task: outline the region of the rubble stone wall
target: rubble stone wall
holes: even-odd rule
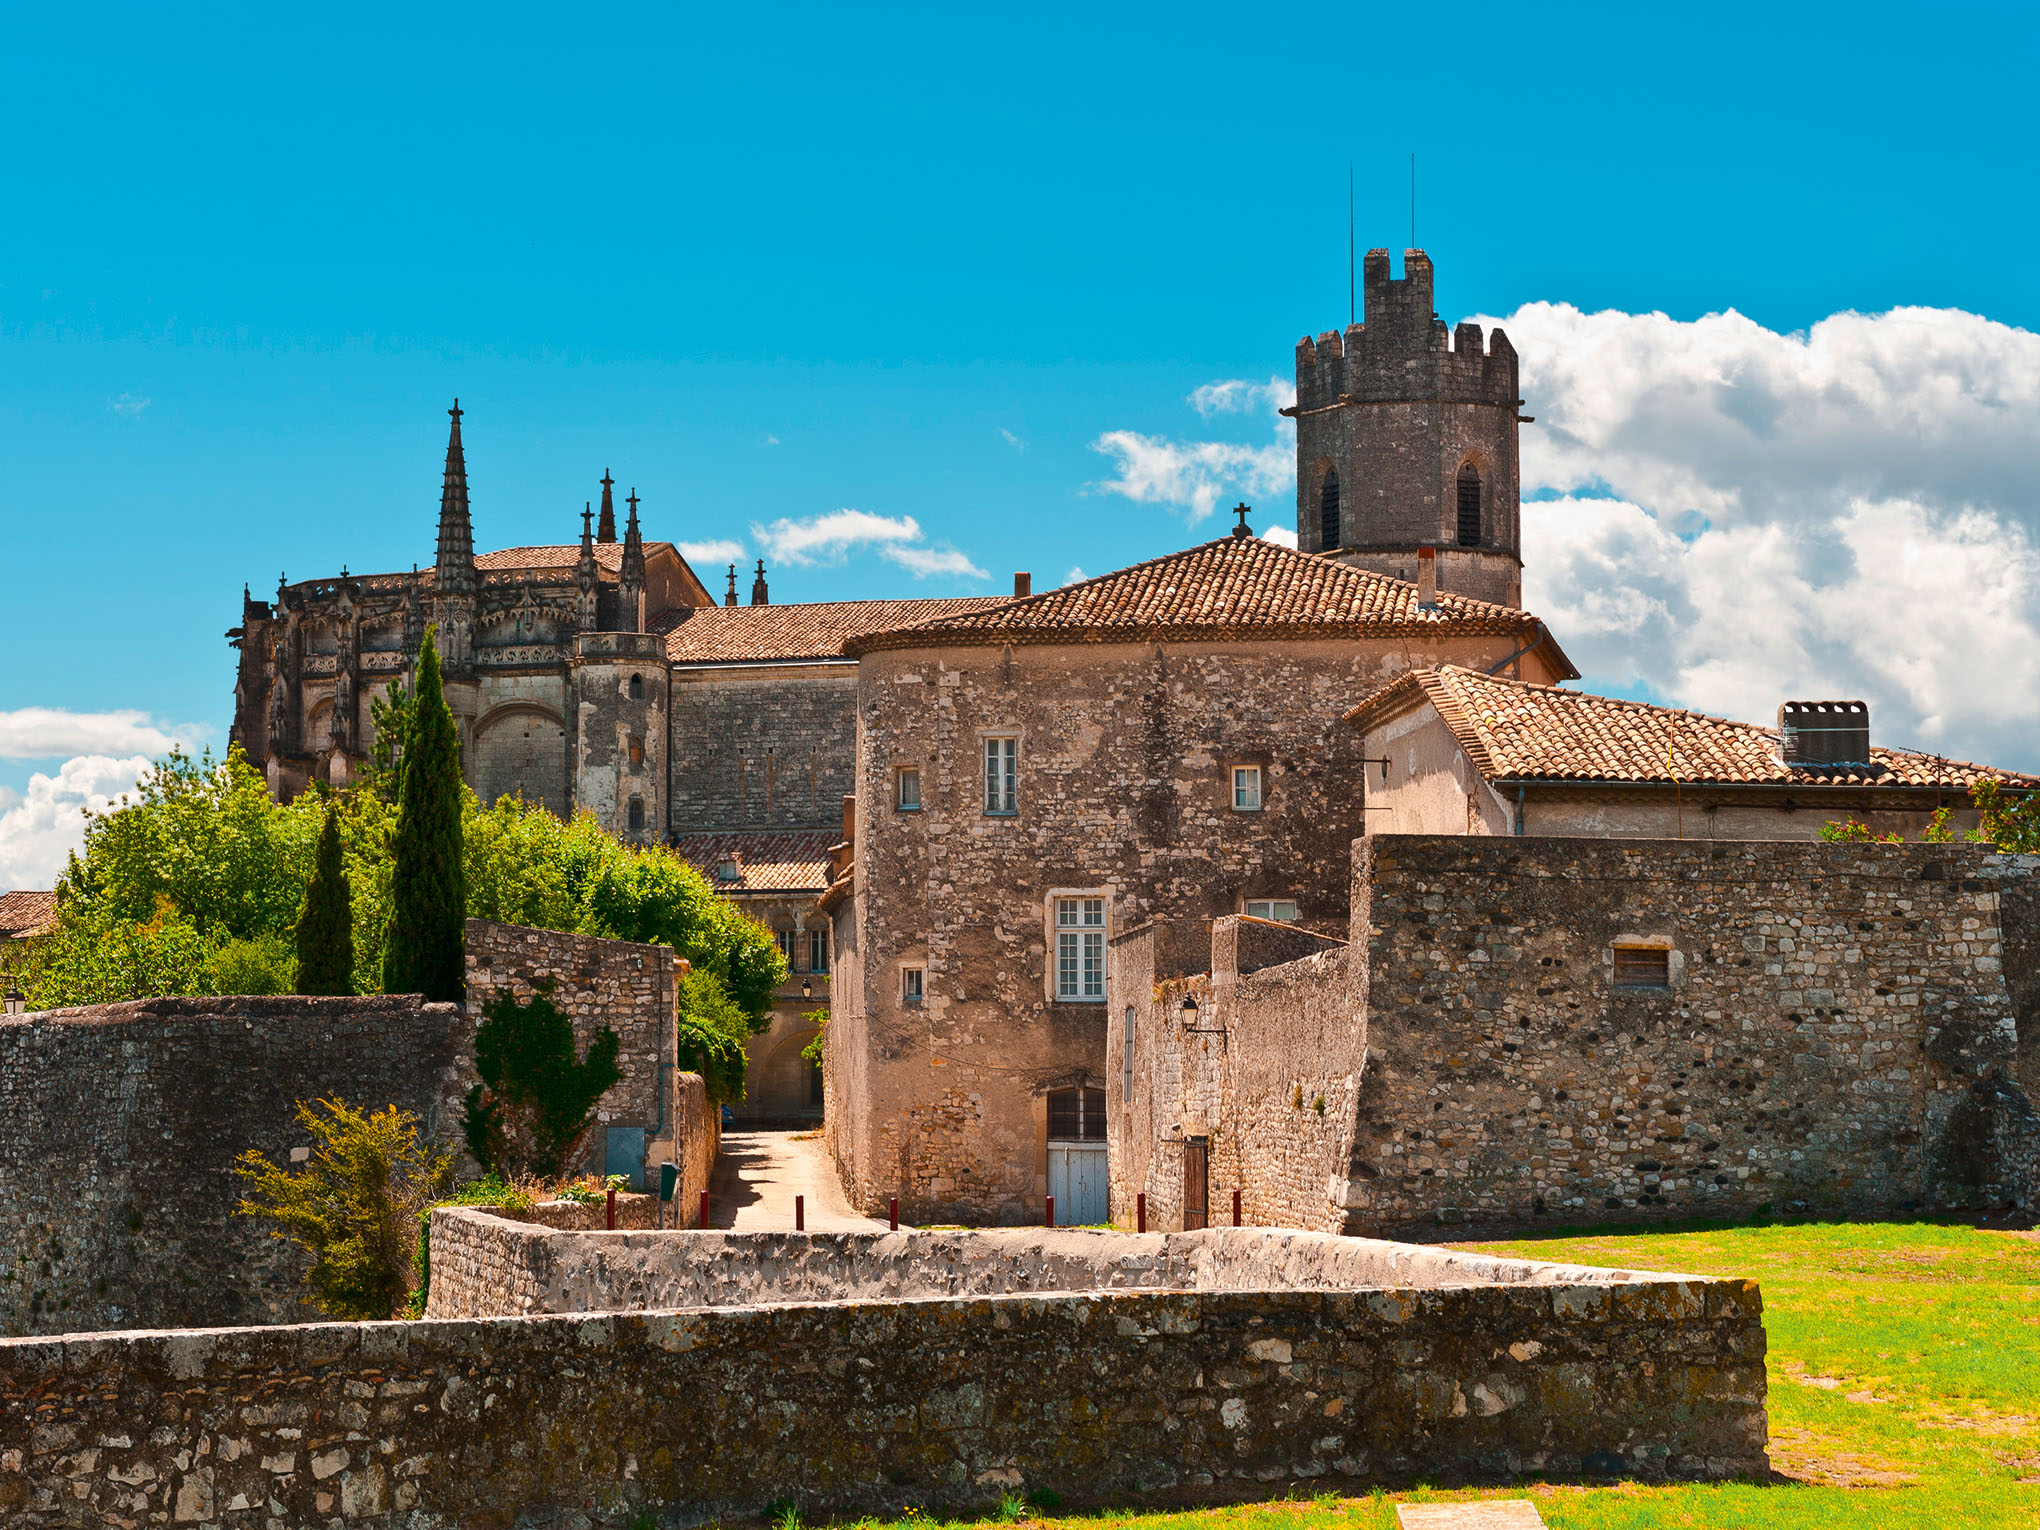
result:
[[[581,1523],[621,1526],[642,1511],[691,1521],[754,1514],[793,1493],[805,1514],[899,1513],[903,1506],[985,1506],[1004,1493],[1049,1488],[1079,1502],[1173,1488],[1205,1490],[1303,1480],[1511,1479],[1531,1473],[1573,1474],[1610,1452],[1638,1476],[1713,1479],[1766,1472],[1765,1345],[1757,1288],[1749,1282],[1668,1277],[1622,1283],[1488,1284],[1348,1290],[1092,1292],[753,1306],[711,1310],[308,1326],[0,1341],[0,1514],[22,1529],[155,1520],[242,1526],[344,1522],[376,1530]]]
[[[249,1149],[285,1164],[312,1139],[295,1120],[294,1104],[333,1096],[369,1110],[396,1105],[420,1117],[427,1136],[458,1143],[460,1099],[471,1081],[472,1025],[456,1005],[425,1004],[416,996],[165,998],[0,1018],[0,1334],[17,1335],[103,1329],[300,1321],[312,1314],[299,1300],[302,1258],[234,1210],[242,1192],[232,1162]]]
[[[646,1167],[674,1157],[683,1163],[701,1153],[700,1135],[710,1119],[704,1096],[691,1111],[678,1110],[674,1087],[677,1055],[677,966],[672,948],[471,919],[466,922],[468,1005],[477,1021],[486,1001],[505,991],[526,1002],[543,988],[573,1023],[577,1047],[584,1049],[603,1025],[618,1033],[620,1079],[599,1104],[584,1163],[587,1172],[605,1173],[607,1128],[641,1128],[644,1133],[643,1155],[629,1166],[635,1188],[646,1188]]]

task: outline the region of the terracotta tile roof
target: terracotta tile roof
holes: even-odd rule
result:
[[[55,922],[56,895],[54,891],[17,890],[0,893],[0,939],[11,940],[26,939],[46,932]]]
[[[2038,778],[1912,751],[1873,747],[1869,766],[1787,766],[1781,761],[1778,730],[1688,711],[1515,681],[1453,666],[1413,670],[1374,693],[1346,714],[1346,720],[1361,727],[1427,699],[1455,735],[1468,758],[1488,780],[1557,780],[1670,785],[1675,777],[1681,784],[1808,784],[1965,790],[1981,779],[1996,778],[2021,787],[2040,785]]]
[[[840,836],[832,830],[760,830],[735,832],[685,834],[675,837],[673,851],[703,872],[718,891],[735,892],[785,891],[818,893],[829,884],[829,850]],[[718,877],[718,868],[733,858],[742,875],[737,882]]]
[[[479,571],[573,568],[579,563],[580,545],[574,544],[515,547],[477,555],[474,564]],[[598,569],[613,574],[620,574],[623,552],[622,542],[596,543],[593,550]],[[670,548],[679,556],[671,543],[646,541],[643,547],[648,557],[658,548]]]
[[[661,614],[666,625],[668,657],[675,664],[703,664],[842,657],[846,641],[866,633],[1009,605],[1007,596],[941,599],[856,601],[779,605],[688,608]]]
[[[1441,631],[1536,635],[1542,625],[1525,611],[1442,593],[1434,610],[1419,609],[1416,586],[1253,537],[1226,537],[1030,598],[999,603],[997,608],[883,631],[875,629],[847,645],[852,654],[907,647],[1018,642],[1112,641],[1239,637],[1360,636]]]

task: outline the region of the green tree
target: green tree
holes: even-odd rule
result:
[[[711,1104],[731,1103],[745,1098],[747,1065],[745,1042],[757,1029],[751,1017],[730,995],[714,973],[697,968],[689,971],[679,982],[677,1023],[678,1055],[683,1067],[690,1067],[703,1076]]]
[[[418,683],[398,781],[398,817],[391,848],[390,924],[384,952],[383,989],[392,993],[420,993],[429,1001],[460,1002],[464,997],[464,922],[467,902],[462,851],[463,784],[460,777],[458,732],[443,694],[433,629],[428,627],[418,666]]]
[[[454,1180],[451,1154],[419,1140],[417,1118],[393,1105],[370,1116],[336,1098],[297,1104],[296,1118],[316,1142],[309,1162],[297,1173],[276,1165],[257,1150],[244,1151],[234,1166],[246,1189],[239,1213],[270,1223],[271,1236],[297,1243],[313,1256],[306,1278],[315,1305],[333,1317],[354,1320],[387,1319],[404,1306],[416,1242],[418,1210],[449,1193]]]
[[[354,960],[351,892],[344,868],[337,807],[328,802],[316,851],[314,869],[294,931],[297,957],[295,992],[310,995],[344,995],[352,993]]]
[[[470,1153],[484,1169],[509,1178],[531,1175],[555,1179],[577,1160],[595,1121],[595,1104],[621,1077],[617,1059],[620,1043],[614,1030],[604,1025],[590,1040],[585,1057],[577,1057],[571,1022],[543,992],[524,1004],[505,991],[489,999],[475,1037],[476,1072],[482,1080],[466,1096],[464,1130]]]
[[[1972,789],[1972,800],[1980,811],[1980,825],[1969,837],[1995,845],[2001,851],[2012,853],[2040,852],[2040,792],[2027,791],[2014,798],[2000,781],[1988,778]]]

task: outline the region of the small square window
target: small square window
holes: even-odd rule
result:
[[[901,969],[902,979],[902,1001],[907,1004],[919,1004],[923,1002],[925,989],[925,969],[920,966],[908,966]]]
[[[897,811],[918,811],[922,808],[920,773],[917,766],[900,767],[897,773],[896,806]]]
[[[1660,947],[1618,946],[1613,948],[1614,983],[1617,988],[1666,989],[1670,987],[1669,966],[1670,949]]]
[[[1259,811],[1263,807],[1262,770],[1257,766],[1243,766],[1233,768],[1233,808],[1238,811]]]
[[[1280,922],[1297,922],[1299,915],[1297,902],[1293,900],[1272,899],[1268,900],[1246,900],[1245,912],[1248,917]]]

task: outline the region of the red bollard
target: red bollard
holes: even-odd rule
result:
[[[710,1223],[710,1195],[705,1189],[700,1196],[700,1218],[699,1225],[702,1230],[708,1230]]]
[[[1137,1231],[1144,1234],[1146,1230],[1146,1200],[1145,1193],[1137,1194],[1136,1203]]]
[[[889,1199],[889,1222],[891,1231],[897,1231],[899,1227],[898,1202],[897,1196]]]
[[[1235,1189],[1232,1194],[1232,1225],[1238,1227],[1242,1225],[1242,1195],[1240,1190]]]
[[[1045,1225],[1050,1228],[1055,1227],[1055,1206],[1054,1197],[1051,1195],[1046,1198],[1045,1207]]]
[[[795,1201],[795,1231],[804,1231],[804,1196],[797,1195]]]
[[[614,1231],[616,1227],[616,1193],[615,1189],[608,1189],[606,1196],[606,1230]]]

